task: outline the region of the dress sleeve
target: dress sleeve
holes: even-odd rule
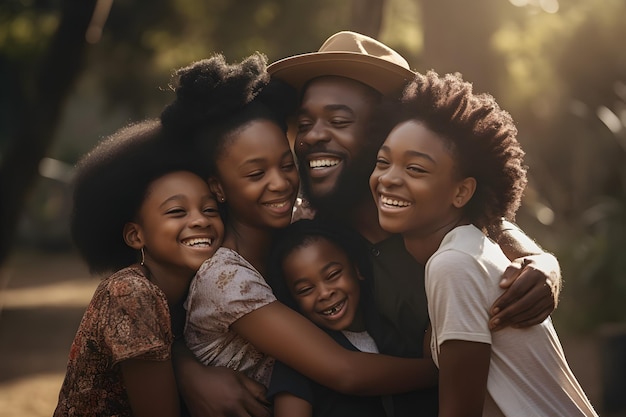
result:
[[[277,300],[270,287],[259,273],[241,257],[233,252],[225,252],[221,250],[216,253],[212,259],[201,266],[191,284],[185,307],[187,311],[187,323],[193,323],[194,328],[212,332],[227,332],[232,323],[246,314],[256,310]]]
[[[105,343],[111,351],[111,355],[114,364],[130,358],[161,361],[169,359],[171,355],[171,346],[173,339],[171,330],[169,309],[165,297],[158,288],[145,279],[137,277],[125,277],[110,281],[103,306],[101,329]]]

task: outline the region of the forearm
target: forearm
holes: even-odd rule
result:
[[[346,367],[336,379],[331,388],[346,394],[359,395],[383,395],[394,394],[433,387],[437,385],[438,371],[431,359],[408,359],[392,357],[384,355],[363,353],[347,351],[351,357],[345,361]]]
[[[503,220],[496,229],[490,230],[490,234],[494,237],[509,260],[513,261],[527,257],[533,261],[533,267],[537,270],[542,272],[546,277],[546,283],[550,286],[555,299],[555,306],[558,301],[562,284],[561,269],[557,258],[552,254],[547,252],[516,225],[510,222]]]
[[[489,235],[498,243],[505,254],[511,261],[525,256],[534,255],[545,253],[544,249],[540,246],[532,239],[527,235],[516,225],[503,219],[502,222],[492,227],[489,231]]]
[[[231,328],[262,352],[277,359],[298,372],[320,384],[342,393],[360,395],[379,395],[405,392],[416,389],[435,386],[437,378],[437,371],[431,359],[408,359],[351,351],[342,347],[328,335],[304,317],[278,302],[275,302],[247,314],[232,324]]]

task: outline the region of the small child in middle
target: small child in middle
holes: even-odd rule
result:
[[[281,232],[274,247],[271,265],[276,269],[272,274],[272,287],[278,299],[298,311],[329,334],[338,343],[345,348],[356,351],[378,353],[377,345],[366,329],[366,325],[376,321],[375,312],[363,311],[360,305],[367,304],[368,290],[364,285],[364,277],[369,271],[365,254],[357,245],[358,241],[350,238],[346,232],[317,220],[304,219],[293,223]],[[276,360],[267,395],[274,403],[274,417],[325,417],[353,415],[366,416],[386,416],[382,397],[348,395],[340,393],[315,382],[282,363]]]

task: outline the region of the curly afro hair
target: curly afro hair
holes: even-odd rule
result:
[[[417,120],[446,140],[456,160],[459,174],[465,177],[474,177],[477,182],[477,188],[472,198],[465,207],[465,211],[470,221],[480,228],[487,229],[501,222],[502,218],[512,221],[519,206],[527,182],[525,166],[523,162],[524,153],[517,139],[517,129],[510,114],[501,108],[490,94],[473,94],[472,84],[463,80],[461,74],[448,74],[442,77],[432,70],[423,75],[419,74],[406,88],[400,105],[401,109],[395,122]]]
[[[223,55],[218,54],[175,71],[172,87],[176,94],[175,100],[164,109],[160,117],[165,128],[174,132],[195,147],[207,157],[207,163],[212,167],[231,137],[252,121],[262,119],[274,122],[285,132],[287,131],[287,118],[295,110],[297,102],[296,91],[284,82],[270,77],[266,70],[267,62],[265,56],[258,52],[235,64],[228,64]]]
[[[208,178],[209,172],[205,162],[201,160],[191,151],[168,138],[158,120],[148,120],[126,126],[102,141],[77,163],[73,184],[73,208],[71,218],[71,233],[74,243],[92,273],[113,272],[137,262],[138,256],[137,251],[127,246],[123,238],[123,229],[125,222],[134,221],[150,184],[155,180],[171,172],[184,170],[193,172],[203,178]]]

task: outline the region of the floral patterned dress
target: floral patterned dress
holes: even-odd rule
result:
[[[131,358],[147,360],[162,361],[171,359],[171,347],[173,340],[170,321],[170,314],[165,294],[147,278],[143,268],[135,265],[119,271],[102,281],[97,288],[81,322],[70,351],[66,375],[59,396],[58,404],[53,417],[70,416],[132,416],[121,373],[120,362]]]

